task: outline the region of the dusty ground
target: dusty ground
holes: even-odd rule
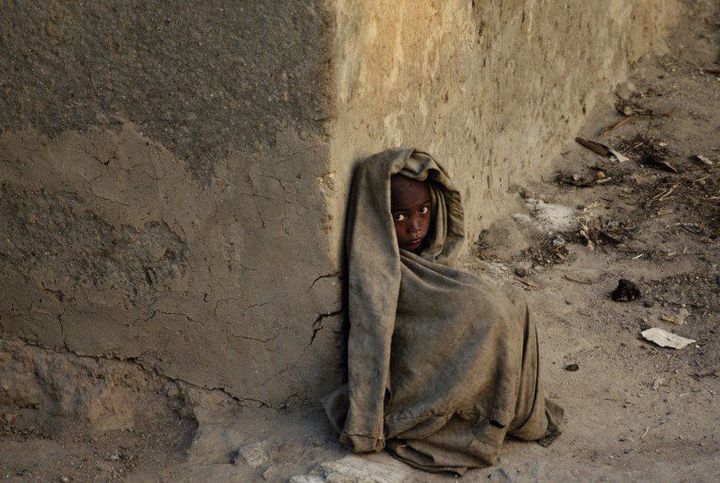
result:
[[[464,480],[653,480],[714,481],[720,472],[720,338],[720,75],[702,69],[718,69],[718,16],[710,2],[694,2],[689,19],[669,40],[669,54],[644,60],[630,80],[594,112],[580,136],[610,145],[632,159],[620,163],[596,154],[571,140],[545,181],[518,190],[519,211],[491,226],[473,246],[473,255],[466,267],[491,274],[503,283],[524,287],[541,327],[547,389],[566,407],[566,431],[551,447],[508,441],[497,467],[469,472]],[[201,394],[188,387],[175,388],[154,374],[146,382],[161,388],[167,405],[155,420],[110,429],[99,423],[117,413],[105,408],[83,425],[57,411],[49,417],[43,405],[0,406],[0,477],[12,480],[187,480],[284,481],[296,474],[294,481],[352,481],[353,475],[372,475],[379,481],[452,479],[415,472],[383,454],[357,460],[335,442],[319,409],[277,411],[235,401],[221,393]],[[660,348],[642,339],[639,331],[653,325],[697,341],[682,350]],[[609,296],[621,277],[635,282],[642,293],[638,300],[614,303]],[[42,349],[26,348],[29,357]],[[125,405],[140,404],[126,396]]]

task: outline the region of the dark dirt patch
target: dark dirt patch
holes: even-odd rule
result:
[[[183,240],[163,222],[149,222],[142,231],[126,225],[119,228],[113,226],[85,207],[83,200],[71,193],[49,194],[43,190],[34,192],[4,183],[0,186],[0,217],[7,222],[0,228],[0,255],[3,259],[4,270],[13,270],[23,274],[41,267],[48,275],[46,279],[47,290],[55,292],[55,296],[62,302],[65,294],[55,287],[68,286],[67,281],[72,280],[72,284],[94,289],[109,288],[120,291],[133,305],[144,301],[167,285],[181,272],[186,254],[186,246]]]
[[[634,282],[626,279],[620,279],[617,286],[610,295],[612,300],[618,302],[628,302],[640,299],[642,295],[640,290]]]

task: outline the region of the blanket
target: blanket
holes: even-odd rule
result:
[[[327,415],[340,433],[340,440],[356,452],[375,452],[384,448],[408,464],[427,471],[450,471],[461,475],[466,469],[493,465],[506,435],[525,440],[535,440],[558,433],[563,410],[545,399],[540,385],[537,330],[527,304],[521,296],[504,294],[491,280],[455,268],[465,236],[461,198],[445,170],[429,154],[412,149],[391,149],[365,159],[355,173],[348,209],[346,243],[348,280],[347,313],[350,325],[348,344],[348,383],[324,400]],[[429,180],[433,207],[429,242],[419,254],[399,249],[391,213],[390,178],[397,173],[418,180]]]

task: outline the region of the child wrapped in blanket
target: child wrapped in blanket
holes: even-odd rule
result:
[[[325,410],[340,434],[340,440],[356,452],[375,452],[385,448],[401,460],[419,469],[435,472],[449,471],[461,475],[468,469],[493,465],[506,435],[525,440],[550,439],[558,434],[563,410],[545,398],[540,384],[537,331],[527,305],[522,298],[511,298],[482,277],[454,268],[464,239],[463,211],[459,194],[441,166],[429,154],[411,149],[391,149],[365,159],[355,173],[349,206],[346,245],[348,261],[348,384],[325,399]]]

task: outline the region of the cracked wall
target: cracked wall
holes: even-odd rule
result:
[[[44,347],[95,357],[135,362],[164,376],[207,388],[217,388],[240,400],[281,408],[311,401],[337,386],[342,378],[340,261],[345,205],[353,166],[364,156],[397,144],[425,148],[446,164],[464,194],[471,240],[489,220],[508,209],[508,189],[538,175],[596,102],[625,76],[628,63],[662,45],[661,36],[677,10],[675,2],[605,0],[597,2],[514,0],[510,2],[322,0],[228,4],[219,1],[149,4],[140,1],[0,2],[0,334]]]
[[[153,5],[138,1],[76,2],[0,2],[0,329],[4,337],[17,336],[31,343],[87,355],[136,361],[164,375],[209,388],[221,388],[234,396],[278,407],[321,395],[339,380],[339,290],[336,260],[329,255],[326,232],[330,229],[326,198],[335,187],[328,173],[328,146],[330,30],[322,2],[248,2],[230,6],[224,2],[188,2]]]

